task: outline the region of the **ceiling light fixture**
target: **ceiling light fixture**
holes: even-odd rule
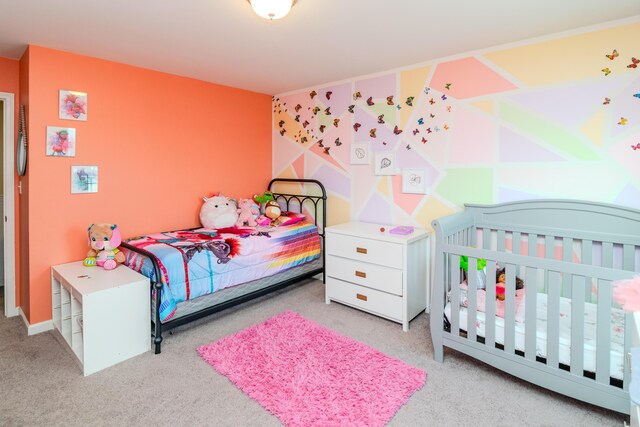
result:
[[[297,0],[247,0],[251,5],[256,14],[266,19],[272,20],[279,19],[287,15]]]

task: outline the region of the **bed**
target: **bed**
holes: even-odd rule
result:
[[[271,180],[267,188],[284,211],[299,213],[299,220],[291,224],[274,227],[235,227],[219,230],[196,228],[148,234],[131,238],[121,244],[126,257],[125,265],[150,278],[152,307],[151,320],[151,332],[156,354],[160,353],[164,332],[185,324],[320,274],[324,282],[324,233],[326,218],[326,190],[318,180],[280,178]]]
[[[630,409],[629,400],[630,368],[627,356],[631,348],[632,314],[622,311],[613,299],[612,290],[616,281],[629,279],[640,273],[640,211],[615,205],[575,200],[531,200],[492,205],[466,204],[464,211],[432,221],[436,236],[434,279],[430,312],[430,327],[436,361],[444,362],[444,347],[459,351],[529,382],[589,403],[628,414]],[[499,282],[499,269],[504,269],[504,283]]]

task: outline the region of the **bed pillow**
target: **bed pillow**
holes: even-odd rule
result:
[[[301,213],[297,213],[293,212],[283,211],[280,218],[278,218],[279,222],[279,225],[291,225],[302,221],[306,219],[305,215]]]

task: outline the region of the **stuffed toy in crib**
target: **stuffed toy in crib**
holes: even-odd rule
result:
[[[91,248],[83,262],[84,266],[100,266],[107,270],[112,270],[125,261],[125,256],[118,248],[122,240],[120,231],[115,224],[92,224],[88,229],[88,236],[89,244]]]
[[[503,269],[496,270],[496,298],[499,300],[504,301],[505,297],[505,287],[506,277],[505,268],[501,268]],[[516,290],[523,289],[524,285],[523,280],[516,276]]]

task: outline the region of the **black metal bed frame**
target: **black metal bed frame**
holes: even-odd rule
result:
[[[219,303],[203,309],[163,323],[160,320],[160,293],[162,286],[161,281],[151,282],[151,292],[153,301],[153,292],[156,292],[154,311],[151,323],[153,342],[155,346],[155,354],[159,354],[161,350],[161,344],[163,340],[162,333],[191,322],[278,290],[321,273],[325,283],[325,230],[327,214],[326,207],[327,196],[323,184],[319,181],[311,179],[299,179],[277,178],[271,180],[266,190],[273,192],[274,200],[284,202],[285,210],[290,211],[291,202],[295,200],[299,206],[299,212],[302,213],[305,202],[310,202],[313,206],[315,224],[318,228],[318,233],[321,239],[322,267],[307,272],[271,285]],[[279,183],[300,183],[315,184],[321,191],[321,196],[298,194],[277,193],[272,191],[274,186]],[[154,255],[148,251],[136,247],[126,242],[122,242],[121,246],[127,249],[147,257],[152,263],[157,281],[163,277],[158,263]],[[322,215],[322,221],[318,226],[318,208],[321,201]]]

